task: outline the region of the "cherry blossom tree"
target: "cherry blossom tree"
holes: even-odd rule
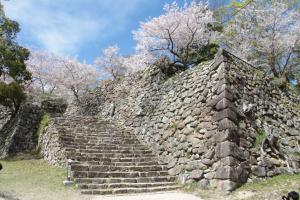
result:
[[[31,72],[33,77],[32,80],[29,85],[35,89],[40,90],[44,93],[53,93],[55,89],[56,89],[59,82],[60,82],[58,76],[59,75],[61,70],[60,65],[60,58],[57,56],[48,52],[44,51],[32,51],[30,55],[29,59],[26,63],[26,64],[28,68]]]
[[[272,1],[254,0],[244,8],[235,8],[238,12],[236,16],[229,22],[224,31],[223,40],[224,44],[234,53],[244,58],[253,64],[261,67],[276,77],[279,77],[283,75],[289,76],[300,70],[299,63],[299,52],[297,52],[297,46],[299,49],[300,43],[300,16],[299,11],[292,7],[285,1]],[[235,4],[239,6],[239,2]]]
[[[60,63],[61,61],[61,67],[62,69],[59,80],[60,80],[60,85],[72,92],[72,93],[77,100],[80,101],[80,96],[84,94],[88,89],[95,87],[97,83],[100,76],[100,75],[95,66],[83,63],[78,62],[76,59],[72,58],[61,58]]]
[[[114,79],[114,80],[121,76],[125,75],[126,71],[126,67],[123,64],[124,59],[123,57],[119,55],[119,47],[116,45],[112,46],[110,46],[103,50],[102,53],[103,55],[100,57],[96,58],[95,63],[97,65],[100,67]]]
[[[83,93],[89,89],[96,86],[100,75],[95,66],[86,64],[80,62],[74,58],[65,57],[59,56],[43,51],[37,51],[31,53],[31,58],[27,61],[27,65],[33,76],[33,81],[30,85],[34,87],[33,88],[41,90],[44,93],[52,93],[69,98],[71,93],[78,101]]]
[[[138,71],[144,69],[151,64],[153,64],[153,61],[157,59],[151,54],[146,53],[148,52],[139,52],[122,58],[122,64],[126,69],[126,74],[130,74]]]
[[[172,64],[180,68],[185,69],[199,62],[199,58],[198,49],[209,48],[212,43],[216,40],[218,33],[214,28],[215,20],[212,12],[208,9],[208,5],[201,2],[192,1],[191,3],[187,3],[181,8],[175,1],[171,4],[166,4],[164,7],[164,12],[161,16],[152,18],[145,22],[141,22],[138,30],[133,32],[134,37],[137,42],[136,50],[138,54],[144,56],[143,60],[147,61],[149,63],[153,63],[161,57],[166,55],[172,62]]]

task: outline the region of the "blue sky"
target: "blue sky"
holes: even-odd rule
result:
[[[110,45],[118,44],[123,55],[129,54],[133,52],[135,43],[132,38],[132,30],[136,30],[139,26],[139,22],[145,20],[149,17],[159,16],[163,12],[162,8],[165,3],[170,3],[174,0],[11,0],[3,2],[5,11],[7,16],[19,22],[22,31],[18,35],[18,42],[25,47],[35,50],[40,49],[49,51],[58,54],[78,57],[81,61],[85,60],[89,63],[93,63],[94,59],[101,54],[102,49]],[[179,3],[184,1],[178,0]]]

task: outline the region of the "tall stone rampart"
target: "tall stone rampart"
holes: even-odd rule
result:
[[[264,72],[223,50],[216,56],[215,60],[180,73],[170,78],[166,78],[158,68],[151,67],[146,70],[120,80],[105,83],[88,99],[83,111],[87,114],[97,114],[118,122],[134,132],[142,141],[150,146],[161,159],[168,164],[170,174],[179,176],[180,180],[197,181],[201,187],[209,186],[216,187],[226,190],[232,190],[243,183],[256,178],[271,176],[284,172],[299,172],[300,150],[299,146],[300,140],[300,113],[299,96],[282,91],[273,85]]]

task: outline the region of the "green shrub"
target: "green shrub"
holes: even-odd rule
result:
[[[12,110],[15,114],[18,110],[22,102],[25,100],[26,96],[23,90],[23,87],[16,82],[13,82],[8,84],[1,82],[0,83],[0,104],[2,104],[2,105],[12,109]]]
[[[46,127],[48,126],[49,120],[49,116],[47,114],[43,114],[40,121],[39,127],[37,131],[35,137],[36,135],[36,140],[38,141],[41,136],[42,136],[44,132]],[[38,155],[40,152],[40,147],[38,144],[37,147],[31,150],[33,151],[29,152],[34,155]]]
[[[260,130],[259,132],[258,130],[258,134],[255,141],[255,148],[257,148],[257,149],[261,147],[262,143],[266,137],[266,134],[264,130]]]
[[[49,121],[49,116],[47,114],[43,114],[40,121],[39,127],[37,132],[37,136],[40,137],[43,133],[45,129],[48,125]]]

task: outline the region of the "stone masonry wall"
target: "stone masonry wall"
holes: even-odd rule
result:
[[[2,129],[2,128],[7,122],[10,118],[11,116],[11,114],[9,110],[3,106],[0,105],[0,129]]]
[[[227,52],[223,51],[217,55],[215,60],[186,71],[168,79],[156,68],[151,67],[144,71],[114,82],[105,83],[91,96],[86,101],[86,105],[83,111],[87,114],[97,114],[118,122],[130,129],[143,141],[150,146],[163,162],[168,163],[169,173],[178,176],[182,183],[185,179],[189,182],[197,181],[200,187],[217,187],[224,190],[232,190],[244,182],[259,177],[271,176],[284,171],[297,171],[299,167],[299,124],[300,112],[298,99],[292,96],[288,98],[284,92],[274,88],[268,80],[257,75],[263,73]],[[276,139],[277,135],[272,132],[278,132],[281,140]],[[282,158],[290,152],[294,155]],[[257,145],[260,136],[262,143]]]
[[[35,149],[40,142],[40,149],[43,150],[44,155],[46,151],[44,147],[52,146],[48,144],[54,136],[43,135],[39,139],[39,136],[37,132],[40,125],[40,121],[43,114],[46,113],[51,116],[61,116],[65,111],[68,105],[62,99],[58,98],[49,97],[45,98],[40,98],[35,96],[29,95],[26,100],[21,106],[17,113],[11,117],[6,113],[0,111],[1,117],[3,117],[3,127],[0,126],[0,157],[3,158],[7,157],[7,156],[22,152],[27,152]],[[47,151],[55,151],[55,147],[54,149],[48,148]]]
[[[51,118],[48,125],[41,136],[39,138],[38,146],[40,150],[40,153],[44,160],[46,160],[49,164],[54,165],[61,166],[65,166],[67,160],[65,150],[63,147],[62,143],[61,143],[59,130],[57,128],[54,124],[54,122],[55,118]]]
[[[7,122],[0,131],[0,157],[3,158],[11,154],[27,151],[31,150],[36,146],[38,138],[36,134],[39,126],[40,119],[42,115],[42,111],[40,107],[32,102],[28,101],[23,103],[20,108],[16,115],[9,120]]]
[[[229,54],[228,64],[230,68],[230,89],[237,99],[234,103],[237,110],[244,113],[240,118],[241,120],[236,124],[238,131],[239,138],[238,145],[242,148],[250,176],[250,180],[256,177],[268,177],[276,175],[280,173],[288,173],[299,172],[300,162],[300,101],[299,94],[288,93],[279,89],[272,84],[272,80],[266,76],[254,67]],[[257,139],[262,137],[262,140]]]

